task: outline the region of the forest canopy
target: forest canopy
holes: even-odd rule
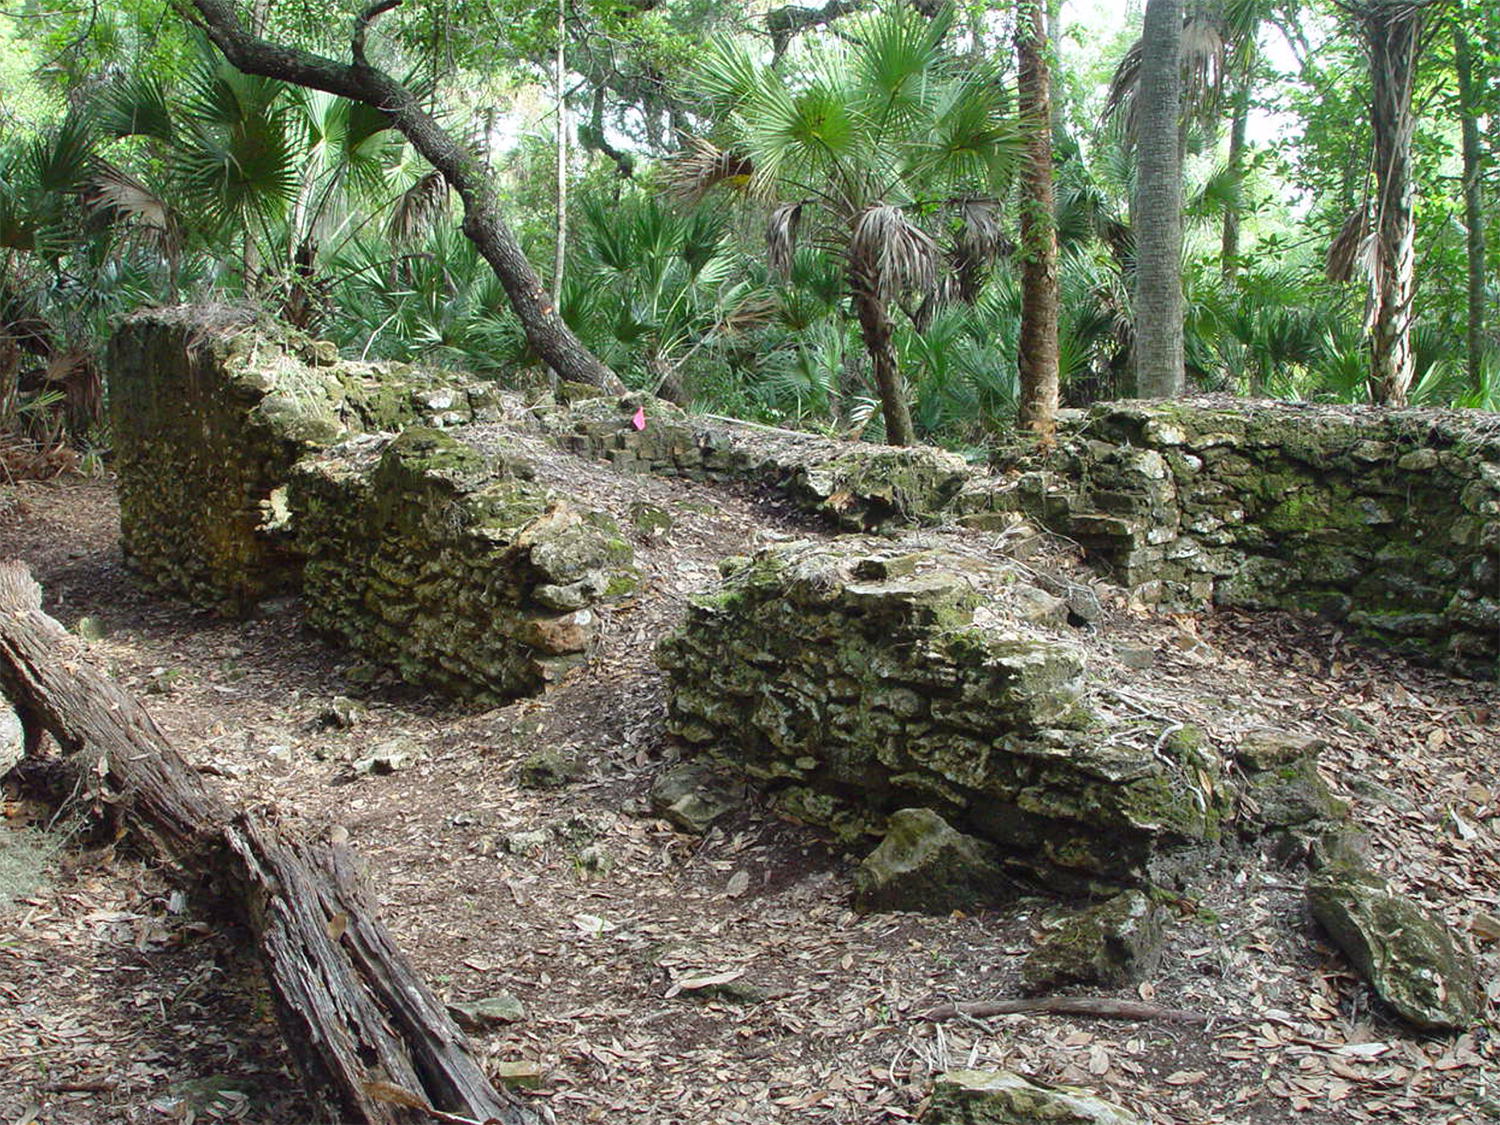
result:
[[[1479,0],[1380,0],[952,3],[831,0],[823,7],[686,0],[560,0],[555,6],[446,0],[378,4],[130,0],[31,0],[0,15],[0,427],[103,449],[98,359],[112,319],[140,305],[186,301],[248,302],[359,357],[438,362],[523,387],[561,378],[651,391],[695,409],[830,433],[976,449],[1019,423],[1046,437],[1055,404],[1200,391],[1314,400],[1500,408],[1500,344],[1495,333],[1494,149],[1500,136],[1500,10]]]

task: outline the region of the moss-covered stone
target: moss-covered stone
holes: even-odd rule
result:
[[[958,909],[974,912],[1016,896],[1014,884],[1004,875],[992,845],[958,832],[928,808],[902,809],[889,816],[885,839],[861,864],[855,875],[855,905],[861,911],[909,911],[941,915]]]
[[[1477,979],[1472,961],[1451,937],[1447,926],[1407,897],[1394,892],[1385,881],[1369,871],[1347,864],[1330,864],[1308,881],[1307,900],[1315,917],[1376,991],[1398,1014],[1418,1027],[1441,1030],[1467,1028],[1477,1017]]]
[[[960,1070],[940,1074],[919,1119],[923,1125],[1140,1125],[1140,1118],[1086,1090],[1027,1079],[1013,1072]]]
[[[123,551],[128,564],[153,584],[229,616],[245,616],[265,599],[297,589],[303,561],[282,498],[293,467],[301,457],[358,432],[398,428],[432,417],[468,422],[476,416],[463,379],[456,376],[337,361],[336,349],[232,309],[183,307],[142,311],[126,319],[112,337],[106,366],[115,449]],[[444,393],[455,401],[435,412],[428,400]]]
[[[1068,917],[1044,934],[1021,966],[1022,983],[1029,992],[1046,992],[1072,984],[1095,984],[1111,988],[1126,985],[1153,973],[1159,963],[1164,935],[1162,913],[1147,894],[1132,889]]]
[[[1011,503],[988,502],[993,511],[1011,507],[1077,540],[1142,599],[1192,605],[1209,601],[1251,608],[1292,608],[1344,620],[1356,631],[1403,654],[1493,678],[1500,669],[1500,611],[1492,612],[1500,543],[1484,531],[1500,508],[1500,446],[1483,412],[1357,408],[1205,399],[1101,404],[1066,425],[1057,449],[1048,460],[1023,459],[1021,478],[1000,486]],[[963,495],[969,507],[983,506],[972,483]]]
[[[781,809],[847,838],[881,830],[895,809],[923,807],[1000,848],[1007,868],[1068,892],[1147,880],[1167,852],[1213,845],[1227,804],[1215,757],[1190,738],[1164,739],[1161,754],[1112,741],[1082,700],[1083,657],[1077,646],[1035,633],[995,609],[1017,584],[1002,564],[987,564],[935,550],[897,561],[857,540],[784,544],[730,563],[721,589],[693,600],[686,625],[659,644],[657,656],[670,685],[669,729],[712,759],[767,786]]]

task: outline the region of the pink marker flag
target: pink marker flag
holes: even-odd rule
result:
[[[638,408],[631,420],[631,424],[636,431],[644,431],[646,424],[646,420],[644,412],[644,406]]]

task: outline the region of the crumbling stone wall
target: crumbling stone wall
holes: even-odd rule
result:
[[[1083,651],[1070,643],[1025,630],[1002,606],[1016,577],[1006,566],[938,549],[900,555],[859,540],[781,545],[729,562],[721,591],[695,600],[683,627],[659,645],[658,660],[669,682],[669,729],[708,758],[769,787],[782,810],[850,839],[883,833],[887,815],[904,808],[930,808],[954,826],[997,845],[1012,867],[1060,892],[1088,891],[1158,878],[1217,838],[1224,809],[1214,761],[1189,735],[1112,731],[1085,704]]]
[[[1304,609],[1343,621],[1404,655],[1439,660],[1478,675],[1495,676],[1500,645],[1500,418],[1483,412],[1370,409],[1208,398],[1170,403],[1103,403],[1069,422],[1054,456],[999,484],[967,489],[961,503],[968,510],[1020,511],[1077,540],[1147,601]]]
[[[425,373],[400,365],[342,362],[333,345],[259,325],[237,309],[184,307],[143,311],[127,319],[111,338],[107,368],[124,553],[128,563],[151,583],[229,616],[245,615],[263,599],[298,587],[301,565],[286,525],[282,491],[297,459],[352,432],[392,430],[423,420],[448,425],[494,416],[493,395],[488,386],[453,375]]]
[[[881,530],[902,525],[938,522],[972,472],[957,456],[931,447],[895,447],[847,441],[688,414],[665,403],[628,396],[622,399],[588,398],[563,411],[542,415],[543,423],[561,447],[583,456],[608,461],[622,472],[652,474],[698,481],[756,484],[784,494],[802,509],[822,516],[841,529],[851,531]],[[634,425],[638,409],[643,429]]]
[[[395,438],[358,439],[302,461],[293,472],[288,502],[305,562],[303,596],[307,622],[415,682],[429,683],[452,694],[492,702],[538,691],[586,658],[598,631],[597,604],[635,588],[631,549],[607,517],[573,505],[535,479],[535,469],[524,460],[476,448],[472,431],[462,441],[434,428],[412,428]]]

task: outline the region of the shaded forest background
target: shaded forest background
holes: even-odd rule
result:
[[[555,313],[623,383],[709,411],[799,428],[976,450],[1016,424],[1028,354],[1023,305],[1048,273],[1057,291],[1055,365],[1065,406],[1133,393],[1142,332],[1148,244],[1176,259],[1185,389],[1344,402],[1371,400],[1500,409],[1500,345],[1489,325],[1497,249],[1485,232],[1495,196],[1493,151],[1500,138],[1500,11],[1476,0],[1429,4],[1205,0],[1147,5],[1180,31],[1168,150],[1181,177],[1181,254],[1146,240],[1162,215],[1140,181],[1157,104],[1141,4],[1034,3],[747,7],[710,0],[561,0],[555,7],[445,0],[358,8],[258,0],[235,15],[247,35],[348,61],[356,25],[370,65],[393,77],[459,148],[464,169],[488,185],[537,278],[539,317]],[[359,357],[436,362],[539,388],[554,379],[491,264],[464,232],[456,193],[379,108],[233,68],[205,36],[204,13],[230,5],[32,0],[0,17],[0,415],[10,471],[75,463],[108,449],[98,362],[113,317],[146,303],[246,301]],[[1027,143],[1038,113],[1028,51],[1051,71],[1044,126],[1053,200],[1041,202]],[[1381,389],[1379,352],[1408,348],[1406,386]],[[1410,200],[1406,233],[1387,223]],[[1036,268],[1055,234],[1056,264]]]

